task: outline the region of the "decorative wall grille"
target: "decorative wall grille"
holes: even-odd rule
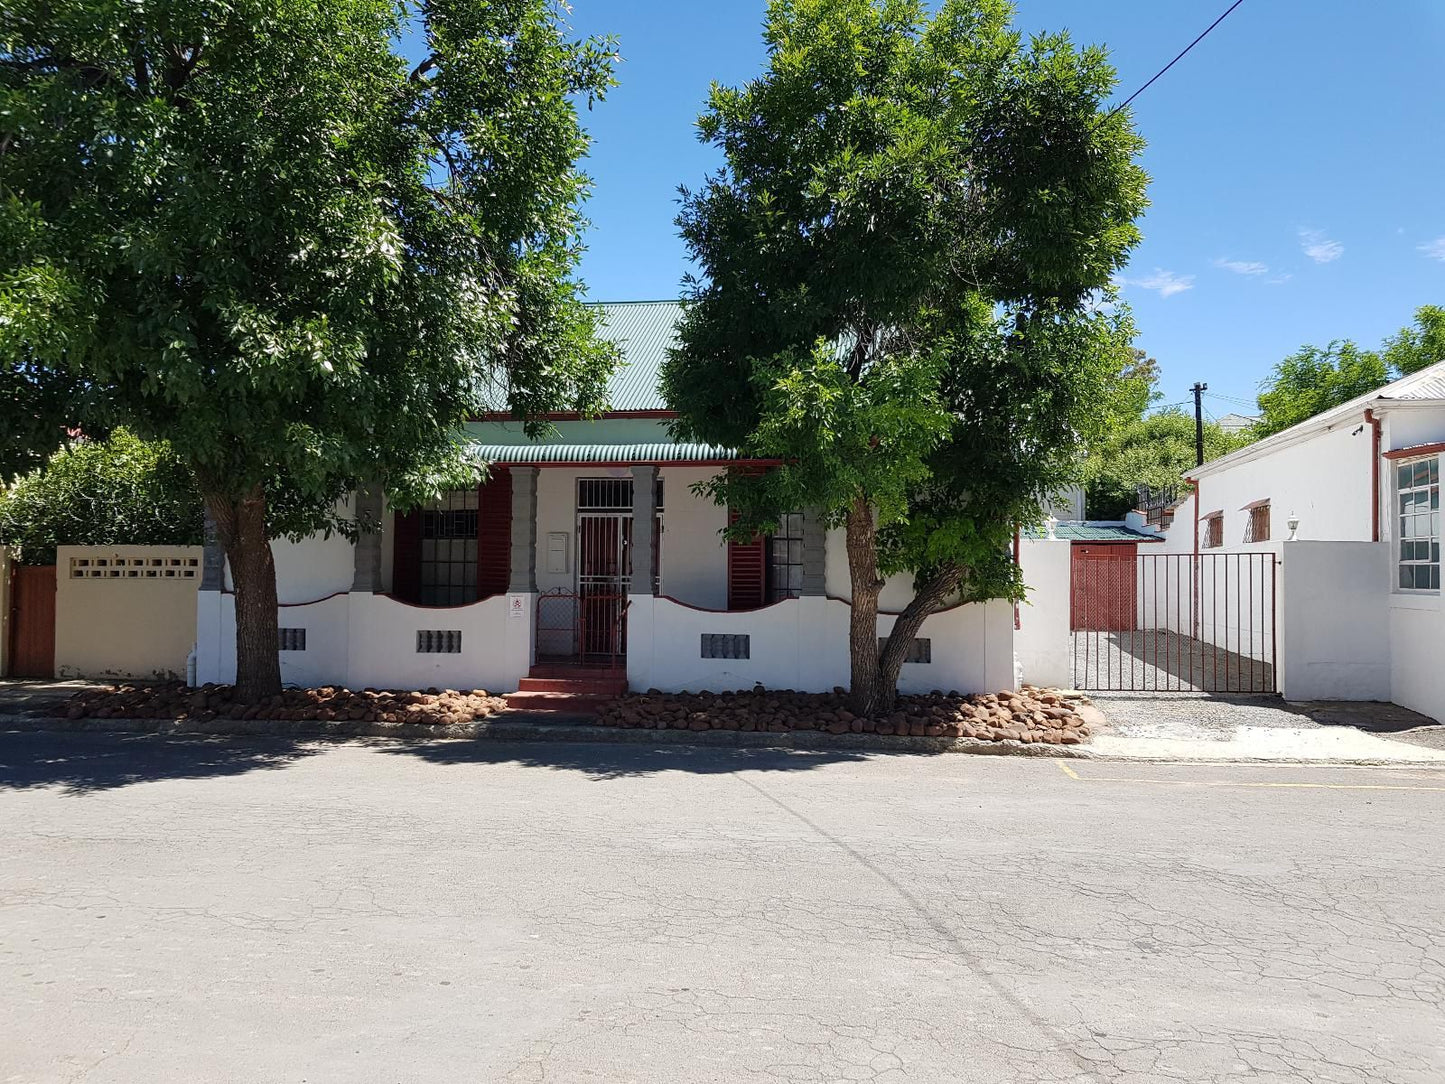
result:
[[[931,638],[918,637],[914,639],[910,645],[904,659],[904,663],[923,664],[931,664]],[[880,653],[886,644],[886,640],[880,638],[878,642]]]
[[[168,578],[195,579],[199,574],[200,559],[196,558],[122,557],[103,558],[71,558],[69,574],[72,579],[96,578],[138,580]]]
[[[701,657],[709,659],[750,659],[750,636],[746,634],[705,634],[701,635]]]
[[[278,629],[279,635],[279,651],[306,651],[306,634],[307,630],[303,627],[282,627]]]
[[[461,653],[462,634],[460,630],[417,630],[416,653]]]

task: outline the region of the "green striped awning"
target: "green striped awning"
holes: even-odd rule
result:
[[[695,463],[715,463],[736,461],[740,458],[732,450],[704,444],[659,442],[655,443],[609,444],[532,443],[514,445],[474,444],[472,450],[477,458],[488,463],[511,465],[565,465]]]

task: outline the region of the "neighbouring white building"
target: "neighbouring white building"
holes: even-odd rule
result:
[[[848,682],[849,579],[842,531],[826,531],[807,509],[786,517],[778,534],[743,545],[722,542],[728,512],[692,489],[739,459],[727,449],[676,443],[656,379],[681,309],[675,302],[606,305],[605,327],[626,358],[609,387],[611,411],[595,421],[558,415],[551,437],[534,442],[505,417],[486,417],[467,426],[488,477],[407,516],[394,515],[380,493],[357,493],[352,500],[380,513],[383,529],[353,543],[339,536],[274,545],[280,606],[282,676],[288,684],[399,688],[447,687],[530,692],[536,705],[586,667],[597,690],[597,669],[635,689],[722,690],[753,687],[823,691]],[[1014,621],[1008,602],[955,606],[928,618],[901,677],[902,690],[994,691],[1014,686]],[[208,547],[198,599],[197,677],[200,682],[231,682],[235,671],[234,604],[220,551]],[[908,577],[898,577],[884,588],[878,630],[883,636],[911,594]]]
[[[1158,553],[1216,555],[1275,554],[1281,575],[1277,584],[1279,680],[1288,699],[1389,700],[1445,721],[1445,608],[1442,604],[1440,480],[1445,441],[1445,362],[1402,379],[1196,469],[1187,479],[1195,491],[1176,506]]]

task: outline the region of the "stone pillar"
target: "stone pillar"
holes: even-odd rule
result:
[[[208,510],[204,515],[202,571],[199,591],[221,592],[224,588],[225,553],[218,540],[215,523]]]
[[[632,557],[632,570],[629,594],[651,595],[655,593],[652,571],[652,559],[656,505],[656,485],[658,470],[657,466],[635,466],[630,469],[633,477],[633,515],[631,549]]]
[[[820,513],[815,507],[803,511],[803,579],[801,593],[805,596],[824,596],[826,592],[826,530]]]
[[[380,485],[373,483],[356,491],[356,517],[359,533],[354,545],[354,576],[351,592],[378,593],[381,589],[382,547],[382,491]]]
[[[510,471],[512,481],[511,568],[508,592],[514,594],[533,594],[537,593],[536,566],[537,530],[536,525],[538,468],[527,466],[513,466]]]

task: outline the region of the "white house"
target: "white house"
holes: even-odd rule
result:
[[[739,460],[730,450],[672,441],[657,378],[680,311],[676,302],[605,305],[605,332],[620,344],[626,361],[609,383],[610,412],[596,420],[555,416],[553,433],[541,442],[528,440],[518,424],[489,416],[467,427],[488,472],[476,487],[450,493],[410,516],[393,515],[381,493],[359,492],[352,500],[379,513],[383,528],[354,544],[341,537],[275,544],[280,610],[282,679],[292,684],[398,688],[454,687],[527,692],[541,706],[551,691],[620,689],[717,690],[763,686],[821,692],[848,683],[849,580],[842,531],[826,531],[807,509],[786,517],[778,534],[742,546],[721,541],[728,511],[693,492],[693,486]],[[1007,602],[949,608],[927,619],[900,681],[904,690],[996,691],[1013,685],[1013,620]],[[199,681],[230,682],[235,672],[234,609],[221,553],[210,548],[198,597],[197,676]],[[885,586],[878,627],[883,635],[911,594],[906,576]]]
[[[1280,688],[1289,699],[1389,700],[1445,721],[1445,609],[1442,605],[1440,479],[1445,440],[1445,362],[1402,379],[1196,469],[1188,478],[1195,491],[1177,506],[1159,553],[1276,554],[1281,575],[1278,586]]]

